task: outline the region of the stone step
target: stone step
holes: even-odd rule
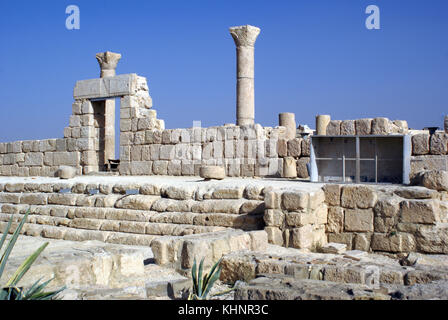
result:
[[[79,218],[92,219],[101,219],[109,221],[133,221],[157,223],[164,223],[203,226],[226,227],[247,230],[258,230],[264,228],[263,213],[258,215],[250,214],[241,214],[203,213],[181,212],[166,212],[162,213],[151,211],[108,208],[76,207],[53,205],[40,205],[4,204],[0,206],[0,212],[6,214],[25,214],[30,209],[30,214],[29,219],[39,219],[38,216],[54,217],[56,219],[44,218],[40,218],[41,220],[45,219],[53,221],[57,224],[63,224],[68,225],[71,219]]]
[[[295,252],[280,254],[277,246],[269,245],[265,253],[255,252],[233,252],[224,256],[222,266],[221,280],[230,283],[240,280],[248,281],[262,275],[272,275],[277,274],[291,277],[300,280],[306,279],[324,281],[322,282],[354,283],[371,286],[398,285],[412,285],[416,283],[426,283],[438,280],[448,280],[448,266],[430,266],[425,265],[403,266],[396,260],[381,255],[365,253],[361,254],[351,251],[340,254],[304,253],[294,249],[287,249]],[[159,243],[155,240],[154,244]]]
[[[97,230],[76,229],[63,226],[56,226],[30,223],[26,223],[21,231],[21,234],[29,236],[75,241],[81,241],[96,240],[108,243],[141,246],[149,246],[153,240],[159,236],[154,235],[129,233]],[[3,232],[7,226],[7,222],[1,221],[0,224],[0,231]],[[10,233],[14,231],[18,223],[13,223]]]
[[[84,218],[74,218],[72,219],[40,215],[30,215],[27,224],[45,225],[54,226],[61,226],[70,228],[79,229],[119,232],[137,234],[160,235],[181,236],[186,235],[219,231],[226,229],[225,227],[205,226],[198,226],[183,224],[159,223],[128,221],[109,220]],[[0,213],[0,221],[8,222],[12,215],[13,217],[13,221],[17,223],[23,218],[23,214],[8,214]]]
[[[193,184],[179,185],[176,186],[157,183],[120,183],[108,182],[99,183],[75,182],[66,181],[57,183],[33,182],[14,182],[0,183],[0,192],[9,193],[56,193],[60,192],[76,194],[88,194],[97,193],[101,195],[109,195],[114,194],[119,195],[123,195],[131,193],[135,194],[156,196],[180,200],[186,200],[190,199],[194,200],[213,199],[236,199],[245,198],[251,200],[263,200],[265,187],[259,184],[237,185],[222,183],[207,183],[204,185]],[[0,195],[0,203],[2,198]]]
[[[267,275],[260,277],[238,287],[235,292],[235,300],[390,300],[391,296],[388,295],[388,291],[383,289],[373,289],[365,285],[349,283],[351,284],[314,280],[300,280],[285,276],[277,275]]]
[[[177,273],[172,269],[164,268],[154,264],[149,264],[144,267],[145,271],[143,276],[139,277],[139,286],[129,286],[118,288],[105,288],[104,286],[92,285],[74,289],[66,290],[62,299],[73,300],[144,300],[148,299],[152,300],[161,299],[166,300],[180,298],[190,291],[192,284],[191,279],[184,277]],[[131,282],[138,283],[135,279]]]
[[[246,283],[242,283],[236,289],[234,296],[234,300],[444,300],[448,299],[448,280],[439,280],[428,283],[418,283],[410,285],[387,285],[376,288],[361,284],[349,283],[343,283],[304,279],[295,279],[288,276],[278,275],[264,275]]]
[[[182,212],[205,213],[253,214],[259,214],[263,213],[265,208],[264,201],[260,200],[251,200],[242,198],[238,199],[209,199],[198,201],[191,199],[185,200],[181,199],[163,198],[159,196],[145,195],[128,195],[112,194],[108,195],[98,194],[94,195],[67,193],[10,193],[0,192],[0,202],[1,206],[16,205],[58,205],[76,207],[118,208],[123,209],[152,211],[163,212]]]
[[[266,249],[268,239],[265,231],[257,231],[245,232],[241,230],[228,229],[227,230],[210,233],[182,236],[160,237],[154,240],[151,244],[155,262],[159,265],[172,268],[184,275],[189,276],[189,270],[193,267],[194,258],[198,261],[204,258],[204,266],[207,267],[212,265],[224,255],[236,251],[245,250],[262,251]]]
[[[145,281],[146,295],[149,297],[168,297],[172,298],[180,296],[182,291],[185,291],[191,288],[192,284],[191,279],[183,276],[178,273],[173,269],[163,267],[153,263],[145,265]]]

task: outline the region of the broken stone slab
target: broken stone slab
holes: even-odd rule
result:
[[[421,177],[423,186],[429,189],[431,189],[439,191],[448,191],[448,172],[443,170],[431,170],[423,173]]]
[[[200,177],[205,179],[208,180],[212,179],[221,180],[225,178],[225,171],[224,167],[216,166],[201,166],[200,169]]]
[[[412,154],[415,155],[422,155],[429,154],[430,150],[430,135],[426,133],[420,133],[412,136]]]
[[[406,199],[437,199],[438,197],[438,192],[434,190],[428,189],[424,187],[413,186],[411,187],[401,187],[394,189],[394,193],[399,196]]]
[[[446,255],[442,255],[430,254],[432,255],[418,253],[416,252],[410,252],[409,255],[401,260],[402,265],[408,266],[425,265],[433,266],[448,267],[448,256]]]
[[[97,241],[91,241],[77,242],[38,238],[36,237],[20,236],[16,244],[17,250],[13,250],[5,270],[6,279],[16,270],[17,266],[21,263],[44,242],[49,242],[48,246],[41,254],[21,281],[21,285],[25,287],[31,286],[34,282],[43,277],[47,279],[55,277],[49,284],[49,289],[56,289],[65,285],[68,289],[79,289],[87,286],[103,286],[103,288],[119,288],[136,285],[144,287],[144,260],[152,257],[151,249],[144,247],[139,247],[108,244]]]
[[[321,250],[324,253],[337,254],[341,254],[345,252],[347,247],[346,244],[345,244],[330,242],[323,246]]]
[[[388,118],[384,118],[378,117],[380,118],[375,118],[372,120],[371,127],[371,133],[374,135],[386,135],[390,133],[390,123]]]
[[[160,198],[159,196],[139,195],[128,195],[117,201],[115,205],[116,208],[130,209],[141,210],[150,210],[154,202]]]
[[[362,257],[366,257],[368,254],[367,252],[359,250],[352,250],[344,252],[344,258],[347,258],[359,261]]]
[[[296,160],[292,157],[287,157],[283,158],[283,177],[286,178],[297,178],[297,167]]]
[[[161,237],[153,240],[151,246],[154,256],[155,262],[160,265],[171,266],[180,271],[191,269],[194,259],[199,260],[205,257],[204,266],[211,266],[224,255],[234,251],[247,250],[262,251],[266,249],[267,243],[267,235],[265,231],[256,231],[246,232],[239,230],[227,230],[210,233],[206,233],[193,235],[181,236]]]
[[[369,286],[361,284],[345,283],[338,283],[326,281],[315,280],[295,279],[287,276],[279,275],[266,275],[250,281],[249,283],[238,288],[235,293],[235,300],[329,300],[389,300],[392,298],[381,290],[373,290]]]
[[[77,172],[76,168],[68,166],[60,166],[56,173],[59,178],[64,179],[71,179],[75,177]]]

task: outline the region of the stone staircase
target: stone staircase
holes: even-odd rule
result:
[[[108,243],[149,246],[153,239],[162,236],[181,236],[214,232],[229,229],[241,229],[246,231],[263,229],[264,202],[260,194],[247,196],[244,186],[196,189],[172,186],[160,187],[154,184],[135,185],[129,184],[92,184],[63,182],[54,184],[46,183],[7,183],[0,186],[0,230],[4,229],[11,216],[15,219],[13,228],[29,209],[30,214],[21,234],[76,241],[99,240]]]

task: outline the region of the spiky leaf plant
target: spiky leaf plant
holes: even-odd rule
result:
[[[49,300],[55,298],[56,295],[65,289],[64,287],[56,291],[48,292],[43,292],[44,289],[52,279],[42,283],[40,283],[41,279],[37,281],[26,291],[22,288],[17,286],[18,283],[23,277],[40,254],[47,246],[49,242],[46,242],[40,247],[22,263],[12,276],[6,283],[5,287],[0,288],[0,300]],[[9,257],[13,249],[22,228],[25,223],[30,211],[28,210],[24,217],[20,222],[12,236],[0,259],[0,280],[3,273]],[[12,215],[0,241],[0,252],[1,252],[12,224],[13,218]]]
[[[203,268],[204,258],[200,261],[199,268],[197,268],[196,258],[194,261],[192,271],[193,292],[189,295],[188,300],[203,300],[207,299],[207,297],[215,282],[219,279],[222,268],[220,265],[222,258],[217,262],[213,266],[208,274],[203,275]]]

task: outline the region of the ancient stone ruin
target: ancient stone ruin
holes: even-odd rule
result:
[[[90,246],[93,239],[105,255],[96,256],[95,264],[85,257],[78,259],[85,280],[68,280],[67,268],[77,264],[50,255],[40,260],[41,268],[57,276],[55,285],[68,284],[67,298],[149,297],[160,296],[176,295],[189,284],[189,272],[195,259],[205,258],[205,265],[210,266],[223,256],[221,280],[224,285],[242,281],[233,295],[237,299],[362,299],[380,299],[447,298],[448,264],[448,130],[445,119],[444,130],[410,130],[406,121],[377,118],[334,120],[328,115],[316,115],[315,131],[297,125],[295,113],[278,110],[279,127],[265,127],[255,122],[254,49],[260,29],[250,25],[229,28],[236,45],[237,67],[236,123],[206,128],[165,129],[165,121],[157,118],[145,78],[136,74],[115,74],[121,54],[106,52],[96,54],[101,69],[100,78],[77,81],[73,93],[72,114],[61,138],[43,140],[0,143],[0,230],[4,230],[11,216],[16,226],[28,209],[31,213],[22,232],[24,244],[31,237],[51,239],[53,246]],[[162,268],[170,276],[148,283],[148,268]],[[115,159],[115,116],[120,118],[119,159]],[[115,114],[115,98],[120,98],[120,114]],[[30,282],[42,273],[37,272],[25,280]],[[143,263],[151,258],[154,264]]]

